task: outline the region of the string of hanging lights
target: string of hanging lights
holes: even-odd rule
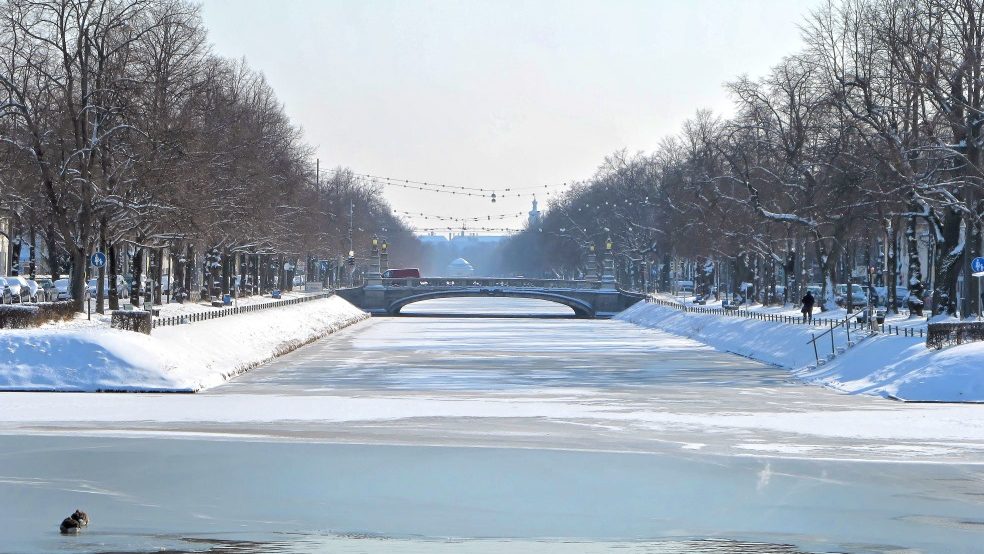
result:
[[[458,185],[452,185],[407,179],[394,178],[363,173],[356,173],[352,172],[351,175],[380,185],[407,189],[469,197],[488,198],[493,204],[498,200],[506,198],[521,198],[527,196],[535,195],[537,191],[541,191],[546,197],[558,191],[554,190],[575,184],[575,182],[567,182],[551,185],[543,185],[516,187],[478,187]],[[331,170],[336,172],[345,170]]]
[[[412,231],[419,232],[487,232],[510,233],[516,233],[521,232],[525,229],[515,228],[485,227],[448,226],[446,227],[414,227]]]
[[[488,221],[510,219],[526,216],[526,212],[521,212],[506,214],[501,214],[471,217],[462,217],[446,216],[406,211],[394,210],[394,213],[414,218],[421,218],[425,220],[450,221],[457,222],[469,222]]]

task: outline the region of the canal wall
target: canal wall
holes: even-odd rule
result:
[[[73,391],[195,392],[217,385],[270,360],[367,318],[368,314],[337,296],[276,309],[255,312],[191,324],[158,328],[150,335],[86,325],[81,322],[35,329],[0,331],[0,390]]]
[[[715,348],[788,369],[793,377],[808,383],[821,385],[851,394],[869,394],[911,401],[964,402],[984,402],[984,343],[967,344],[942,350],[927,349],[922,338],[879,335],[862,339],[856,333],[851,338],[857,344],[850,348],[844,331],[835,332],[833,346],[828,335],[818,340],[818,353],[822,360],[833,350],[840,353],[831,360],[818,364],[811,338],[826,329],[757,319],[688,312],[652,303],[640,302],[618,315],[616,319],[694,339]]]

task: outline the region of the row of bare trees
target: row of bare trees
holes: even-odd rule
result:
[[[71,278],[71,292],[81,308],[89,255],[96,250],[108,253],[110,283],[121,270],[134,284],[140,283],[145,254],[159,258],[166,247],[172,259],[177,284],[192,282],[186,277],[199,269],[217,274],[231,260],[258,274],[257,265],[278,261],[281,275],[305,256],[329,260],[349,251],[350,240],[365,240],[363,234],[386,227],[393,240],[413,241],[409,231],[392,215],[376,189],[339,170],[326,179],[317,179],[312,151],[264,78],[241,61],[224,59],[211,53],[197,5],[185,0],[0,0],[0,217],[8,220],[13,272],[23,244],[30,246],[33,263],[36,248],[48,260],[51,273],[57,278],[64,258]],[[117,307],[116,287],[109,286],[110,306]],[[124,256],[132,267],[119,267]]]
[[[735,106],[733,117],[723,118],[701,111],[651,154],[612,155],[593,179],[555,200],[541,225],[514,239],[527,252],[538,248],[547,267],[583,267],[585,244],[610,234],[624,266],[643,257],[667,270],[665,260],[687,258],[697,267],[728,267],[739,282],[749,275],[781,276],[787,291],[802,291],[811,280],[823,284],[822,304],[830,307],[835,283],[858,282],[855,266],[876,267],[877,281],[886,286],[890,309],[896,306],[897,288],[932,289],[934,313],[958,313],[958,277],[965,281],[962,312],[976,315],[981,303],[979,279],[970,277],[969,261],[981,254],[984,145],[984,10],[979,0],[834,0],[812,13],[803,24],[804,50],[786,57],[763,78],[740,77],[727,85]]]

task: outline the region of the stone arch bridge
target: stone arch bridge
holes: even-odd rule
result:
[[[376,315],[399,315],[404,307],[416,302],[433,299],[459,297],[503,297],[536,299],[549,301],[568,306],[573,309],[576,318],[609,318],[644,298],[643,294],[619,290],[613,280],[591,281],[578,281],[547,279],[507,278],[441,277],[427,278],[370,279],[367,284],[360,287],[337,289],[336,294],[362,309]]]

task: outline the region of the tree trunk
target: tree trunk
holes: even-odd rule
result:
[[[823,239],[815,236],[818,262],[821,273],[821,292],[820,296],[817,300],[820,311],[825,311],[835,309],[836,305],[834,297],[836,284],[837,280],[836,275],[836,267],[839,256],[839,252],[835,245],[833,252],[829,251]]]
[[[899,280],[898,269],[899,264],[898,259],[898,234],[891,220],[886,220],[887,226],[885,230],[885,262],[888,267],[886,268],[885,291],[885,301],[889,313],[895,314],[899,313],[898,302],[898,291],[897,289]]]
[[[228,253],[227,249],[223,249],[221,256],[221,292],[223,297],[230,294],[230,256]]]
[[[107,252],[109,272],[109,308],[112,310],[117,310],[120,308],[119,301],[119,291],[116,285],[118,278],[117,251],[115,243],[110,243]]]
[[[260,283],[260,254],[253,254],[253,267],[251,268],[253,272],[253,294],[263,294],[263,289]]]
[[[135,245],[131,271],[132,275],[131,279],[130,300],[131,305],[135,308],[141,307],[141,296],[140,291],[143,278],[143,272],[142,274],[144,250],[142,246]],[[138,237],[138,243],[142,240]]]
[[[37,255],[36,248],[37,232],[36,226],[32,222],[30,229],[29,261],[29,273],[30,279],[35,280],[37,275]]]
[[[955,210],[947,209],[944,218],[942,233],[942,241],[937,244],[936,251],[937,260],[936,265],[935,287],[933,293],[933,300],[932,307],[934,315],[946,314],[955,315],[957,311],[957,278],[960,271],[964,250],[963,246],[960,242],[960,232],[961,214]]]
[[[278,255],[277,268],[277,281],[274,287],[282,291],[286,289],[284,281],[285,271],[285,260],[283,254]]]
[[[70,289],[72,298],[75,305],[76,311],[85,312],[85,294],[87,290],[86,273],[87,266],[86,253],[84,248],[73,246],[70,250],[72,260],[72,264],[70,272]]]
[[[239,257],[239,286],[237,294],[239,296],[249,296],[249,292],[247,289],[249,265],[249,255],[243,252]]]
[[[291,291],[293,290],[293,286],[294,276],[296,272],[297,262],[297,258],[290,258],[287,262],[287,267],[285,273],[285,278],[286,290]]]
[[[185,298],[189,300],[193,300],[192,292],[194,285],[194,277],[196,265],[196,261],[193,244],[188,244],[186,248],[184,278],[183,285],[186,296]]]
[[[154,249],[155,258],[154,275],[154,289],[153,300],[154,304],[161,305],[163,300],[162,296],[163,284],[163,261],[164,257],[162,248]]]
[[[9,271],[8,275],[16,276],[20,275],[20,260],[22,245],[22,232],[18,223],[14,224],[16,220],[11,220],[9,240],[10,248],[8,264]]]
[[[221,298],[220,296],[222,292],[221,274],[222,266],[221,268],[222,257],[217,247],[213,247],[210,251],[209,255],[207,259],[208,265],[209,282],[208,287],[210,300],[214,301]]]

